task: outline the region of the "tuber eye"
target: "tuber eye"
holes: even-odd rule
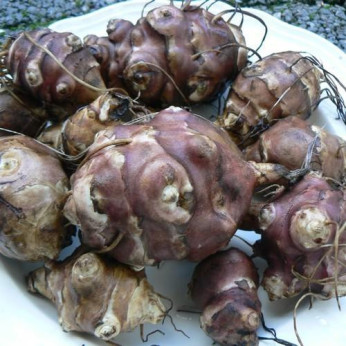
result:
[[[6,153],[0,156],[0,175],[2,176],[6,175],[10,175],[17,171],[20,165],[19,161],[10,153]]]
[[[66,96],[65,95],[69,94],[69,87],[67,83],[61,82],[63,83],[59,83],[56,87],[56,90],[58,94],[62,95]]]
[[[97,333],[97,336],[102,339],[104,340],[108,340],[114,337],[118,334],[117,328],[113,325],[102,325],[96,329],[95,334]]]
[[[100,264],[96,256],[90,253],[89,253],[80,257],[75,263],[72,269],[72,275],[75,280],[79,282],[86,282],[93,281],[96,276],[96,275],[100,270]]]
[[[43,83],[43,79],[39,69],[36,63],[30,63],[32,64],[28,64],[28,66],[26,70],[25,71],[25,78],[28,84],[32,87],[36,87],[42,84]]]
[[[176,203],[179,199],[179,192],[177,188],[175,186],[171,185],[167,185],[163,190],[162,195],[162,201],[166,203]]]
[[[66,44],[72,48],[73,50],[73,52],[80,50],[83,47],[82,42],[79,37],[73,34],[66,36]]]
[[[291,222],[290,231],[291,236],[295,244],[301,248],[308,250],[312,250],[320,248],[320,246],[326,243],[330,237],[332,233],[333,227],[327,215],[323,214],[320,209],[313,207],[300,209],[293,217]]]

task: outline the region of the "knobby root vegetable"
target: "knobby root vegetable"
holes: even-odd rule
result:
[[[46,112],[42,106],[33,100],[31,96],[30,97],[17,90],[13,90],[10,88],[5,86],[1,86],[1,80],[0,83],[0,127],[11,131],[15,131],[34,138],[39,132],[47,116]],[[3,130],[3,135],[7,135],[10,133]]]
[[[241,345],[245,346],[258,345],[258,338],[256,332],[260,324],[261,318],[261,304],[257,292],[259,281],[258,275],[255,266],[249,257],[243,252],[235,248],[229,248],[228,250],[222,251],[208,257],[198,264],[195,269],[189,287],[192,298],[195,302],[202,310],[202,314],[200,318],[201,327],[207,335],[219,344],[224,345]]]
[[[0,137],[0,211],[1,215],[0,228],[0,253],[11,258],[22,260],[36,261],[57,258],[68,237],[67,230],[64,226],[65,220],[62,213],[62,209],[67,197],[67,193],[69,189],[69,181],[61,166],[60,161],[46,148],[28,136],[18,136]]]
[[[295,116],[291,116],[279,121],[260,135],[258,140],[244,150],[245,159],[250,161],[261,162],[278,163],[290,170],[295,170],[303,168],[321,172],[324,176],[332,178],[340,182],[346,181],[346,142],[342,138],[331,134],[319,127],[311,124]]]
[[[244,67],[247,61],[247,51],[244,38],[240,28],[223,19],[220,15],[215,15],[198,6],[192,6],[188,0],[179,8],[172,4],[158,7],[150,11],[134,25],[127,20],[115,19],[110,21],[107,28],[108,36],[99,38],[94,35],[87,36],[84,43],[92,49],[102,68],[104,79],[108,87],[121,87],[127,89],[135,98],[138,94],[144,102],[151,105],[184,105],[193,103],[209,101],[224,89],[226,83],[234,79],[240,69]]]
[[[144,271],[134,271],[124,265],[90,252],[80,254],[77,249],[75,254],[61,262],[51,263],[30,273],[27,279],[29,292],[42,294],[54,303],[57,309],[60,323],[65,332],[76,331],[90,333],[103,340],[107,341],[112,339],[122,332],[128,332],[145,323],[158,323],[162,321],[166,312],[159,295],[155,292],[147,280]]]
[[[63,105],[75,110],[79,107],[90,103],[101,94],[100,88],[104,91],[105,86],[100,73],[99,65],[87,48],[83,47],[81,40],[72,33],[58,33],[48,29],[39,29],[33,31],[23,32],[15,39],[8,49],[8,53],[5,59],[7,69],[13,80],[13,84],[38,99],[45,103]]]
[[[203,118],[176,107],[170,107],[160,112],[150,121],[142,124],[118,125],[97,134],[94,141],[82,163],[71,178],[71,193],[65,206],[64,213],[71,223],[80,226],[83,244],[99,251],[106,252],[122,262],[134,265],[152,265],[163,260],[172,259],[186,259],[198,261],[224,247],[237,229],[237,224],[249,206],[253,189],[258,180],[265,180],[266,174],[260,171],[255,163],[251,164],[242,159],[240,151],[225,132]]]
[[[57,149],[66,154],[74,156],[82,153],[92,144],[96,133],[118,123],[122,123],[128,121],[145,113],[145,107],[136,106],[132,104],[132,100],[128,97],[114,92],[109,92],[100,96],[89,105],[82,108],[62,122],[51,126],[45,129],[37,139]]]
[[[272,54],[246,67],[239,73],[230,90],[222,116],[217,120],[218,124],[229,131],[231,136],[242,147],[255,138],[258,133],[269,125],[273,119],[279,119],[291,115],[295,115],[303,119],[307,119],[317,106],[320,99],[320,86],[322,74],[319,68],[299,52],[287,51]]]
[[[326,180],[315,173],[311,173],[306,176],[291,189],[273,202],[262,207],[259,216],[261,238],[255,245],[255,253],[268,261],[268,267],[264,273],[262,284],[271,300],[275,300],[294,296],[307,290],[314,293],[320,293],[328,297],[338,294],[340,296],[346,294],[345,249],[343,245],[346,239],[345,227],[341,227],[346,223],[346,194],[344,188],[331,186]]]

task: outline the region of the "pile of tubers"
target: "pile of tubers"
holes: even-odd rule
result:
[[[146,11],[135,24],[118,17],[108,22],[107,36],[99,37],[90,33],[83,41],[73,33],[59,33],[47,28],[23,32],[6,44],[0,57],[0,180],[0,254],[12,259],[43,264],[26,276],[28,291],[45,296],[55,304],[63,331],[87,332],[105,341],[114,341],[119,333],[130,332],[146,323],[162,323],[171,310],[146,277],[146,268],[168,261],[188,261],[196,263],[188,289],[191,299],[200,311],[201,328],[216,344],[254,346],[260,341],[257,332],[261,324],[261,303],[258,292],[260,286],[267,292],[270,301],[302,296],[306,292],[328,298],[346,296],[346,257],[344,247],[346,236],[346,140],[310,123],[310,117],[323,99],[324,83],[331,90],[327,94],[337,110],[341,127],[346,120],[345,104],[338,90],[346,87],[309,54],[295,51],[277,52],[262,58],[256,48],[248,47],[240,24],[232,24],[233,14],[248,15],[237,6],[219,14],[213,14],[211,8],[186,1],[178,4],[169,3]],[[238,229],[256,233],[258,240],[251,245],[251,252],[247,253],[229,244]],[[194,105],[212,104],[220,104],[214,121],[191,110]],[[263,274],[258,271],[256,257],[268,263]],[[60,254],[73,242],[74,252],[64,258]],[[252,51],[257,57],[257,61],[250,61]]]

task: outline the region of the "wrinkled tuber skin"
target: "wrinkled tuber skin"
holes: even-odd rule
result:
[[[1,215],[0,228],[0,253],[8,257],[23,260],[36,261],[56,258],[67,240],[67,230],[64,226],[65,221],[62,210],[69,188],[69,181],[57,157],[53,155],[50,151],[29,137],[17,136],[0,137],[0,211]]]
[[[306,119],[317,106],[320,98],[320,70],[311,62],[303,57],[299,52],[287,51],[272,54],[246,67],[239,73],[230,90],[223,114],[217,121],[219,125],[228,130],[233,139],[242,146],[256,139],[256,134],[270,125],[271,121],[293,115]]]
[[[329,297],[335,295],[335,282],[337,282],[338,295],[346,295],[345,280],[346,276],[345,263],[345,249],[337,244],[344,244],[346,240],[345,230],[341,234],[337,234],[338,225],[343,225],[346,221],[346,189],[332,187],[327,181],[316,174],[308,174],[288,192],[273,202],[263,207],[259,215],[261,238],[255,245],[255,252],[268,261],[268,267],[264,273],[262,284],[271,300],[275,300],[294,296],[308,289],[313,292],[323,294]],[[337,248],[338,265],[334,257]],[[335,280],[336,276],[340,281]]]
[[[195,269],[189,287],[192,298],[195,302],[203,311],[200,319],[201,327],[213,340],[222,345],[253,346],[258,344],[257,330],[260,324],[261,304],[258,297],[257,291],[259,284],[259,279],[255,266],[249,257],[243,252],[235,248],[229,248],[228,250],[222,251],[208,257],[198,264]]]
[[[110,87],[122,87],[129,91],[133,97],[139,95],[144,102],[151,105],[184,105],[209,101],[223,90],[226,83],[234,79],[238,72],[247,64],[247,50],[240,47],[246,44],[240,28],[199,7],[185,4],[180,8],[173,5],[160,6],[150,11],[134,25],[128,21],[116,19],[109,22],[108,29],[108,39],[104,37],[98,38],[93,35],[86,38],[85,45],[90,46],[101,65],[106,85]]]
[[[301,169],[306,161],[311,170],[317,171],[321,172],[324,176],[329,177],[341,182],[346,179],[346,142],[341,138],[335,135],[330,134],[319,127],[311,124],[295,116],[291,116],[281,120],[260,135],[258,140],[244,150],[245,159],[250,161],[261,162],[279,163],[290,170]]]
[[[152,265],[163,260],[186,258],[193,261],[198,261],[224,247],[237,229],[237,224],[245,212],[249,205],[256,180],[253,167],[243,160],[240,151],[225,132],[206,120],[180,108],[170,107],[158,113],[150,122],[134,125],[118,125],[111,129],[98,133],[87,157],[71,178],[72,190],[64,209],[65,216],[74,224],[81,228],[82,242],[91,248],[106,252],[121,262],[136,265]]]
[[[31,96],[29,97],[21,92],[13,90],[9,90],[6,88],[0,89],[0,127],[8,130],[15,131],[28,136],[34,137],[38,134],[40,129],[43,124],[46,117],[46,113],[43,107],[32,100]],[[4,131],[1,135],[9,135]]]
[[[62,104],[75,110],[79,107],[90,103],[102,93],[99,90],[90,88],[82,84],[73,77],[73,75],[88,84],[96,88],[104,89],[104,84],[100,72],[99,65],[87,48],[84,48],[80,39],[72,33],[58,33],[46,28],[21,33],[11,45],[6,60],[7,68],[13,79],[14,85],[26,91],[36,98],[48,104]],[[51,52],[56,58],[72,75],[68,73],[50,56],[40,47],[43,47]]]
[[[144,271],[134,271],[122,264],[112,261],[93,253],[78,254],[78,252],[61,262],[51,263],[30,273],[27,279],[29,292],[39,293],[53,302],[58,310],[59,322],[65,332],[73,331],[86,332],[106,341],[116,337],[119,333],[131,331],[139,325],[146,323],[158,323],[162,321],[165,315],[165,308],[157,294],[147,280]]]
[[[96,133],[107,128],[109,126],[126,121],[131,119],[132,114],[129,114],[130,102],[129,98],[119,94],[113,93],[107,93],[100,96],[89,105],[79,109],[76,113],[69,117],[62,123],[57,125],[53,125],[45,129],[37,139],[69,155],[78,155],[87,149],[93,142]]]

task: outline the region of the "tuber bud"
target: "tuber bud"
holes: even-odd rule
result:
[[[256,332],[260,325],[261,317],[261,304],[258,297],[257,291],[259,284],[259,279],[255,266],[249,257],[241,251],[235,248],[228,248],[230,249],[212,255],[205,259],[196,266],[191,282],[189,286],[191,297],[202,310],[202,314],[200,318],[201,329],[215,341],[221,345],[238,345],[251,346],[258,345],[258,340]]]
[[[131,331],[139,325],[146,323],[158,323],[162,321],[165,315],[165,308],[158,295],[147,281],[144,271],[134,271],[126,266],[93,253],[81,253],[78,249],[73,255],[61,262],[51,263],[30,273],[27,279],[29,292],[42,294],[54,303],[58,311],[59,321],[64,331],[77,331],[92,334],[101,339],[107,341],[116,337],[119,333]]]

